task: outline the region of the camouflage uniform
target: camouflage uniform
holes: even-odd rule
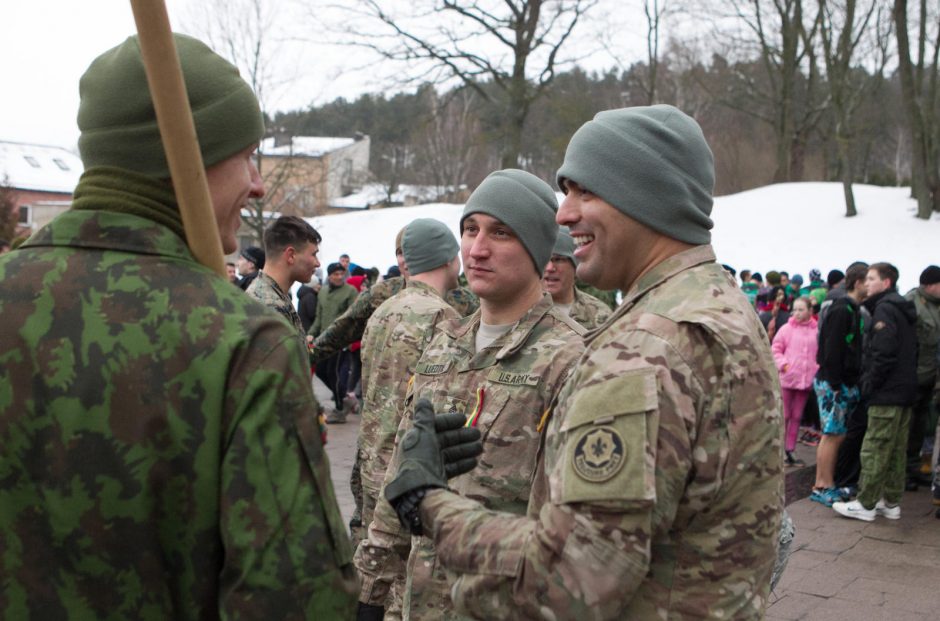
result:
[[[575,297],[570,310],[570,317],[582,326],[587,330],[592,330],[598,327],[602,324],[611,316],[612,312],[609,306],[605,303],[591,295],[575,289]]]
[[[349,546],[330,481],[329,468],[316,427],[311,389],[298,340],[279,318],[194,260],[182,238],[150,220],[121,212],[72,209],[48,224],[16,251],[0,258],[0,315],[0,447],[0,618],[186,619],[226,617],[331,619],[352,616],[356,587]]]
[[[335,320],[317,337],[312,355],[313,362],[328,358],[362,337],[368,321],[374,311],[385,301],[398,293],[404,288],[405,280],[401,276],[383,280],[360,294],[343,315]],[[461,316],[470,316],[479,306],[479,302],[474,294],[465,288],[458,288],[447,292],[444,299],[455,308]]]
[[[444,490],[431,491],[420,507],[426,531],[431,530],[441,564],[458,575],[451,593],[458,609],[483,619],[755,619],[763,617],[774,562],[783,502],[781,401],[777,375],[758,318],[706,246],[692,248],[660,263],[637,281],[604,329],[587,335],[587,349],[561,394],[549,421],[526,518],[491,512],[475,501]]]
[[[306,332],[303,328],[302,322],[295,308],[289,295],[283,292],[275,280],[265,273],[262,270],[249,286],[246,292],[249,296],[282,315],[294,328],[301,338],[305,351],[306,349]]]
[[[475,355],[475,339],[480,315],[439,323],[435,335],[417,364],[414,383],[406,404],[407,415],[399,429],[399,435],[410,428],[413,401],[428,397],[437,411],[458,411],[470,414],[477,408],[478,390],[482,388],[482,408],[476,425],[483,432],[484,452],[479,465],[473,472],[450,481],[455,492],[482,503],[485,508],[522,515],[526,511],[539,441],[537,426],[583,349],[583,329],[553,307],[551,298],[547,293],[511,330]],[[455,618],[446,576],[435,560],[435,547],[429,538],[408,538],[389,504],[383,499],[378,506],[366,540],[358,548],[354,562],[363,580],[360,601],[381,606],[393,578],[403,572],[402,561],[407,557],[407,581],[403,609],[406,620]],[[397,461],[397,450],[391,460]]]
[[[381,305],[371,317],[362,340],[363,362],[363,392],[364,398],[358,442],[359,446],[363,501],[362,521],[366,526],[371,522],[375,505],[394,446],[394,437],[402,417],[402,409],[409,383],[417,362],[434,333],[434,326],[442,319],[458,319],[458,314],[429,285],[412,280],[407,287]]]

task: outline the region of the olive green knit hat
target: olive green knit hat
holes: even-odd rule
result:
[[[401,245],[409,272],[412,276],[438,268],[447,264],[458,254],[459,246],[452,232],[444,223],[432,218],[419,218],[408,224],[404,231]]]
[[[78,115],[80,155],[86,168],[99,165],[116,166],[159,178],[170,176],[149,90],[137,36],[133,36],[94,60],[80,80],[80,105]],[[264,133],[264,124],[257,98],[234,66],[196,39],[180,34],[174,35],[205,167],[211,166],[259,141]]]
[[[514,169],[507,169],[490,173],[469,197],[461,218],[460,228],[462,233],[464,220],[473,213],[481,213],[489,215],[509,226],[519,239],[533,260],[537,274],[541,275],[551,255],[558,229],[555,218],[558,207],[556,195],[549,185],[537,177],[525,171]]]
[[[673,106],[655,105],[602,111],[579,129],[570,140],[563,163],[557,174],[558,186],[565,192],[564,180],[569,179],[595,194],[628,216],[669,237],[691,244],[710,244],[712,223],[710,216],[714,183],[714,160],[701,129],[693,119]]]

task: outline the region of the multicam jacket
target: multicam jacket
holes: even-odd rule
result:
[[[361,293],[343,315],[331,322],[316,339],[314,349],[311,355],[311,361],[316,362],[328,358],[354,342],[361,339],[368,321],[372,314],[380,305],[403,289],[406,281],[401,276],[383,280]],[[447,292],[444,299],[462,316],[470,316],[479,306],[479,302],[475,295],[466,288],[458,288]]]
[[[570,317],[586,329],[590,331],[602,325],[610,316],[613,312],[609,306],[605,303],[591,295],[577,289],[575,289],[575,297],[570,312]]]
[[[306,350],[306,333],[299,315],[294,307],[291,297],[280,288],[276,281],[262,270],[258,276],[249,286],[246,291],[249,296],[282,315],[300,336]]]
[[[412,279],[405,289],[385,301],[370,318],[362,340],[362,389],[364,397],[358,443],[361,457],[361,472],[363,492],[363,524],[368,525],[371,521],[374,508],[394,446],[395,435],[401,421],[405,398],[416,363],[433,336],[435,325],[442,320],[457,319],[460,315],[430,286]]]
[[[583,329],[553,307],[551,297],[547,294],[508,332],[481,351],[475,353],[475,337],[481,315],[439,323],[434,337],[417,363],[414,383],[406,405],[406,415],[399,429],[399,437],[410,427],[414,401],[421,398],[429,398],[437,411],[459,411],[476,418],[476,425],[483,433],[483,454],[475,471],[449,481],[454,491],[490,509],[524,515],[536,462],[540,421],[583,349]],[[393,510],[383,497],[379,502],[367,539],[359,546],[354,561],[363,581],[360,601],[381,606],[394,577],[404,570],[402,563],[407,556],[407,578],[403,606],[403,619],[456,619],[445,574],[435,560],[435,547],[428,538],[409,538],[400,526]],[[398,462],[397,450],[391,462]]]
[[[774,563],[782,509],[781,401],[776,371],[756,313],[715,260],[710,246],[698,246],[666,260],[641,277],[603,328],[587,335],[587,349],[558,398],[546,430],[526,517],[493,511],[473,499],[445,490],[431,491],[422,503],[422,521],[433,537],[440,563],[451,573],[456,608],[479,619],[762,619]]]
[[[183,240],[167,228],[141,216],[106,211],[73,209],[52,221],[17,250],[0,258],[0,316],[0,522],[0,618],[43,619],[350,618],[356,591],[349,543],[338,509],[316,423],[311,388],[297,336],[269,310],[194,261]]]

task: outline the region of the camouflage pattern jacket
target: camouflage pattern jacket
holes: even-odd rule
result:
[[[492,512],[476,501],[443,489],[430,492],[422,503],[422,520],[433,536],[440,563],[456,575],[452,593],[457,608],[481,619],[762,619],[774,563],[783,504],[780,390],[772,358],[754,310],[715,260],[710,246],[698,246],[665,260],[639,279],[603,328],[587,335],[587,348],[549,419],[526,518]]]
[[[352,343],[362,338],[368,321],[375,310],[387,300],[401,291],[406,284],[403,277],[394,277],[375,284],[371,288],[360,293],[354,302],[343,315],[331,322],[316,339],[311,358],[312,363],[323,360],[337,353]],[[459,312],[460,316],[470,316],[479,306],[479,302],[475,295],[466,288],[458,288],[447,292],[444,299]]]
[[[590,331],[600,326],[610,317],[613,312],[609,306],[605,303],[591,295],[579,290],[575,289],[575,297],[570,310],[570,317],[586,329]]]
[[[452,490],[490,509],[524,515],[528,501],[539,441],[538,425],[583,350],[583,329],[556,309],[547,293],[512,329],[481,351],[474,353],[480,314],[438,324],[435,335],[418,362],[398,438],[410,427],[414,400],[428,397],[437,411],[459,411],[471,416],[478,412],[476,426],[483,432],[483,454],[475,471],[450,481]],[[429,538],[408,538],[390,505],[382,498],[369,529],[369,538],[360,545],[354,561],[363,581],[360,601],[380,605],[394,577],[402,571],[402,562],[407,556],[406,585],[403,606],[403,619],[455,619],[446,576],[435,561],[435,547]],[[397,463],[397,451],[391,461]]]
[[[17,250],[0,258],[0,316],[0,481],[0,618],[17,619],[347,618],[353,614],[357,584],[350,562],[351,550],[337,506],[313,411],[311,387],[297,338],[281,319],[220,277],[196,263],[182,239],[163,226],[133,214],[73,209],[55,219]]]
[[[361,454],[361,473],[364,497],[363,522],[367,526],[371,521],[374,508],[394,446],[394,438],[402,417],[402,409],[415,365],[434,334],[434,327],[439,321],[459,318],[457,312],[439,296],[431,286],[412,280],[405,289],[384,302],[370,318],[362,340],[362,388],[364,400],[361,412],[359,447]]]
[[[306,350],[306,333],[299,315],[294,307],[291,297],[281,289],[277,282],[262,270],[245,291],[249,296],[283,316],[299,335]]]

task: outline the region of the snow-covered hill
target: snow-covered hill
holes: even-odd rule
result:
[[[716,198],[712,216],[714,220],[713,243],[720,262],[762,273],[774,269],[807,275],[810,268],[819,268],[824,277],[831,268],[843,269],[854,260],[893,262],[898,267],[902,292],[917,284],[919,274],[928,264],[940,264],[940,214],[929,221],[915,219],[916,204],[909,196],[909,189],[856,185],[854,189],[859,216],[845,219],[841,184],[834,183],[789,183],[769,186],[736,194]],[[312,218],[310,222],[323,235],[320,256],[324,266],[345,252],[359,265],[377,267],[384,273],[394,262],[394,238],[399,229],[417,217],[433,217],[445,223],[457,234],[462,205],[433,204],[414,207],[386,209]]]

